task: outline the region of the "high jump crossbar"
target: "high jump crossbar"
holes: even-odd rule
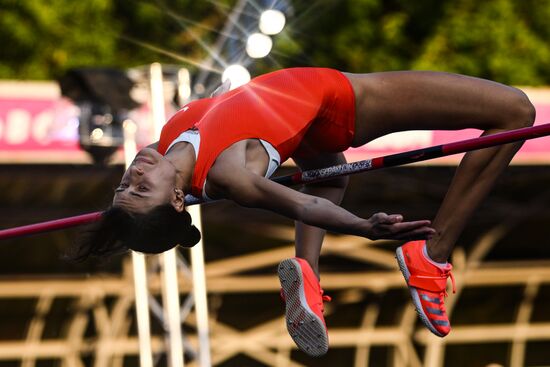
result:
[[[383,168],[393,167],[442,157],[519,141],[528,140],[550,135],[550,123],[530,127],[522,128],[460,141],[408,151],[400,153],[318,169],[298,172],[290,175],[273,178],[273,181],[286,186],[317,182],[337,177],[345,176]],[[100,220],[102,211],[49,221],[2,230],[0,230],[0,240],[67,228],[91,223]],[[194,205],[203,203],[204,201],[188,195],[185,200],[185,205]]]

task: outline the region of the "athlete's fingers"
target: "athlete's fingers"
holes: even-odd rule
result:
[[[393,214],[395,215],[388,215],[388,219],[387,217],[389,223],[398,223],[403,221],[403,216],[398,214]]]
[[[382,212],[374,214],[371,218],[371,220],[376,223],[383,224],[388,224],[401,222],[403,220],[403,216],[400,214],[395,214],[389,215],[385,213]]]
[[[433,236],[436,231],[430,227],[430,221],[425,220],[423,221],[405,222],[390,224],[392,225],[384,224],[378,224],[373,226],[371,235],[373,239],[403,239],[411,237],[418,238],[416,237],[425,238]]]
[[[385,213],[375,213],[369,220],[372,225],[371,233],[369,238],[374,239],[393,239],[416,238],[427,238],[435,234],[435,229],[430,227],[431,223],[429,220],[421,220],[417,221],[403,222],[403,216],[399,214],[395,214],[389,215]]]

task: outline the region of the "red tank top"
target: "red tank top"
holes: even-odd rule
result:
[[[192,178],[192,194],[197,197],[201,197],[208,171],[221,152],[238,141],[254,138],[262,139],[273,145],[280,155],[282,163],[290,157],[297,154],[298,148],[332,152],[343,151],[349,147],[353,138],[355,109],[353,92],[347,78],[337,70],[316,68],[294,68],[277,71],[255,78],[247,84],[215,98],[196,100],[186,105],[169,120],[162,130],[158,148],[159,153],[164,155],[170,143],[183,132],[190,129],[198,129],[200,136],[200,147]]]

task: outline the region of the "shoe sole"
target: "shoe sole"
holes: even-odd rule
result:
[[[300,263],[293,259],[286,259],[279,264],[278,273],[281,286],[284,292],[285,300],[285,314],[287,330],[299,349],[308,355],[316,357],[324,355],[328,350],[328,338],[326,329],[323,322],[310,308],[307,302],[303,285],[303,280]]]
[[[446,334],[443,334],[436,330],[430,322],[428,317],[423,310],[418,292],[415,287],[410,286],[409,283],[410,273],[406,265],[402,249],[400,246],[396,251],[396,257],[400,270],[404,277],[410,292],[416,311],[420,318],[422,322],[431,332],[437,336],[442,337],[446,336]]]

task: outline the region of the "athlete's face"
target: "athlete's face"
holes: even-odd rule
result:
[[[157,206],[172,202],[176,195],[175,189],[176,177],[176,170],[174,166],[160,154],[156,150],[149,148],[144,148],[137,154],[132,163],[126,171],[119,185],[115,190],[115,194],[113,200],[113,205],[121,207],[132,213],[145,213]]]

